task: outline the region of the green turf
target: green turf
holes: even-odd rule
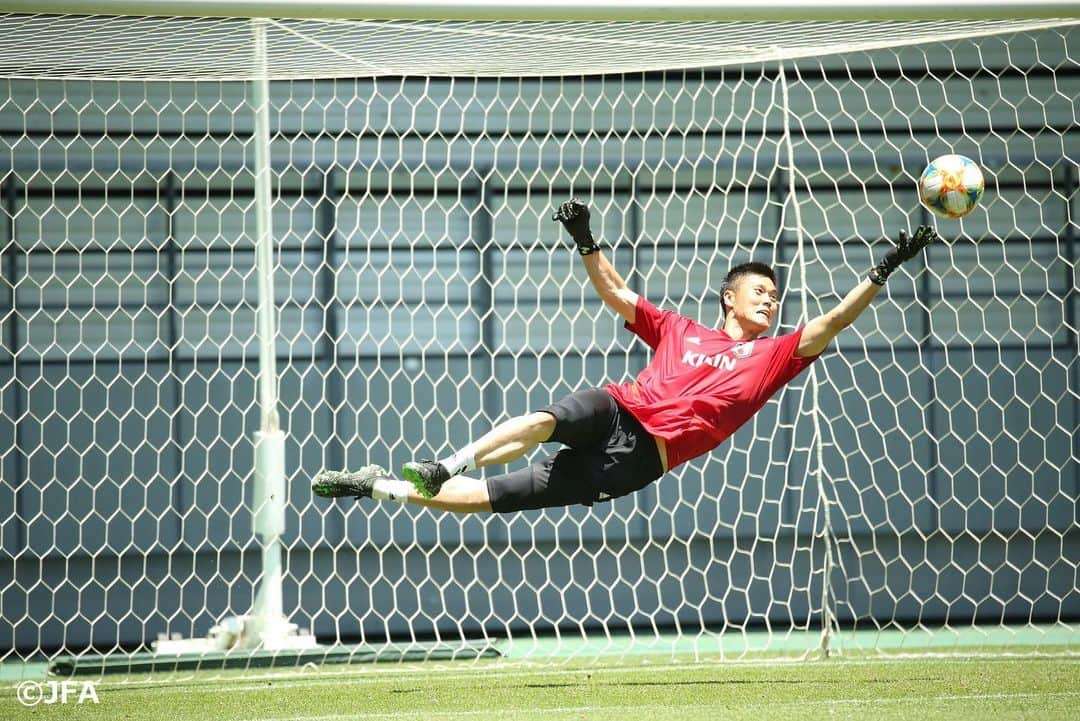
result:
[[[799,718],[905,719],[935,716],[951,719],[1060,719],[1080,717],[1080,657],[1065,655],[1034,657],[962,657],[833,659],[796,662],[738,662],[665,656],[597,658],[588,662],[492,660],[318,668],[305,671],[217,675],[217,680],[193,674],[96,680],[99,704],[36,706],[33,714],[17,703],[10,683],[0,701],[0,718],[145,719],[292,719],[426,719],[610,719],[620,721],[751,719],[758,721]]]

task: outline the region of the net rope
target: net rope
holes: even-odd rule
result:
[[[393,75],[461,76],[571,76],[729,65],[866,50],[1076,24],[1080,19],[891,21],[887,22],[620,22],[349,20],[273,19],[267,23],[268,76],[273,79],[295,79]],[[245,80],[255,75],[251,20],[232,18],[145,17],[0,14],[0,32],[5,38],[5,51],[0,59],[0,76],[27,77],[199,80]]]

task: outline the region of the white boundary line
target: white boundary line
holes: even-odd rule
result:
[[[159,679],[145,681],[97,681],[97,688],[113,691],[138,691],[153,688],[165,693],[184,694],[205,692],[210,687],[218,691],[280,691],[284,689],[340,685],[344,681],[355,684],[372,684],[393,683],[410,674],[421,671],[425,680],[452,680],[474,674],[478,668],[475,663],[463,668],[430,670],[414,664],[395,664],[379,669],[351,669],[327,672],[314,677],[312,672],[266,673],[235,678],[201,679],[189,677],[178,681]],[[796,665],[816,665],[823,669],[835,666],[863,666],[896,663],[925,658],[922,654],[911,658],[832,659],[827,661],[786,660],[752,661],[707,661],[673,664],[643,662],[630,665],[599,665],[582,668],[561,668],[557,665],[539,666],[534,662],[512,662],[516,666],[494,663],[480,667],[502,678],[526,678],[540,676],[572,676],[598,673],[619,674],[639,672],[646,669],[657,673],[713,670],[725,667],[776,667]],[[968,656],[950,658],[953,663],[1001,663],[1015,661],[1053,661],[1073,664],[1080,663],[1080,655],[1022,656],[1003,658],[998,654],[986,657]],[[276,681],[287,685],[269,686],[259,681]]]
[[[364,712],[307,716],[269,717],[255,717],[244,721],[335,721],[347,719],[366,719],[428,717],[446,718],[482,716],[487,717],[540,711],[547,714],[564,714],[596,712],[615,712],[668,711],[685,709],[686,705],[671,704],[667,705],[627,705],[605,706],[597,705],[519,708],[515,707],[452,711],[419,711]],[[861,705],[876,706],[915,703],[921,704],[957,701],[1006,700],[1055,697],[1080,697],[1080,691],[1063,691],[1040,693],[1029,692],[1021,693],[961,694],[953,695],[817,699],[808,699],[770,704],[755,703],[739,704],[733,708],[741,710],[791,708],[803,709],[809,706],[825,706]],[[696,708],[709,708],[708,704],[696,704]],[[725,707],[725,711],[731,711],[732,707]]]

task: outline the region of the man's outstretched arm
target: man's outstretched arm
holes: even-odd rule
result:
[[[809,321],[804,328],[796,354],[802,357],[820,355],[837,334],[852,323],[870,303],[883,287],[865,279],[845,296],[839,304],[828,312]]]
[[[901,231],[899,241],[886,255],[881,262],[870,271],[867,278],[847,294],[839,304],[828,312],[809,321],[804,328],[796,354],[802,357],[810,357],[821,353],[838,333],[856,320],[883,287],[889,275],[902,263],[914,257],[928,244],[938,239],[937,233],[930,226],[920,226],[910,240],[905,231]]]
[[[629,323],[633,324],[636,317],[636,309],[638,294],[629,288],[625,282],[602,252],[599,250],[583,257],[583,262],[591,282],[603,301]]]
[[[591,232],[588,207],[581,201],[575,199],[563,203],[554,214],[553,219],[562,223],[573,238],[592,284],[603,301],[629,323],[634,323],[636,316],[637,293],[630,289],[614,267],[602,253]]]

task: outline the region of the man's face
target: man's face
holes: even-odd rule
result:
[[[734,288],[725,292],[724,301],[732,315],[744,329],[753,333],[761,333],[769,328],[778,308],[776,286],[768,277],[755,274],[746,274],[737,278]]]

